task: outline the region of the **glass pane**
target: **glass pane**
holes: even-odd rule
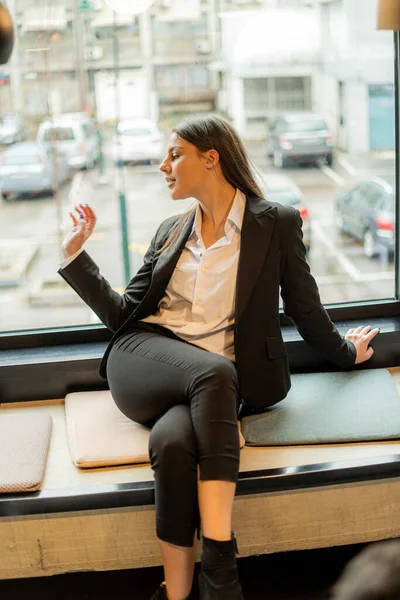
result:
[[[298,119],[300,120],[287,121],[286,126],[286,130],[290,132],[310,132],[315,131],[326,130],[327,126],[325,122],[320,120],[304,119]]]
[[[90,202],[97,215],[97,227],[85,247],[113,288],[122,293],[127,279],[138,271],[149,243],[162,220],[187,209],[193,200],[172,201],[159,166],[174,124],[188,114],[215,112],[230,120],[243,139],[267,199],[295,206],[302,216],[308,263],[316,278],[324,304],[394,298],[395,165],[394,62],[392,33],[376,30],[377,0],[356,0],[304,2],[300,0],[158,0],[140,14],[113,13],[102,0],[13,0],[9,5],[16,26],[16,43],[10,63],[0,68],[0,210],[2,226],[0,245],[0,331],[98,324],[99,320],[57,273],[61,260],[60,243],[72,224],[69,213],[78,201]],[[35,144],[35,150],[26,150],[25,143]]]
[[[299,198],[295,194],[288,192],[267,192],[268,201],[269,200],[272,202],[277,202],[283,205],[292,205],[292,206],[300,204]]]
[[[74,133],[72,128],[64,127],[65,128],[60,128],[49,127],[44,133],[43,137],[43,141],[48,142],[53,140],[56,141],[72,140],[75,138]]]

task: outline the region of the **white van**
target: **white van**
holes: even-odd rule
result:
[[[99,151],[98,138],[95,126],[92,120],[84,113],[67,113],[58,115],[52,118],[46,119],[40,124],[37,135],[37,142],[49,146],[55,146],[60,153],[64,154],[67,158],[70,169],[93,168],[99,157]]]

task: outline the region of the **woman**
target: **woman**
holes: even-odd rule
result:
[[[297,210],[264,200],[240,138],[230,124],[216,115],[189,117],[175,127],[169,141],[166,156],[160,167],[173,200],[195,197],[197,206],[182,216],[168,219],[159,227],[144,258],[144,264],[121,296],[112,290],[82,247],[92,232],[97,218],[89,205],[77,205],[78,218],[72,214],[73,227],[61,246],[65,262],[60,273],[114,334],[101,364],[101,374],[107,377],[114,400],[121,411],[134,421],[151,426],[150,455],[155,477],[157,531],[164,562],[165,581],[153,597],[180,600],[189,597],[192,584],[197,533],[201,522],[203,541],[200,589],[202,599],[243,599],[236,566],[236,544],[231,529],[231,516],[239,465],[238,413],[261,411],[284,398],[290,387],[289,367],[279,322],[279,289],[281,285],[285,313],[293,319],[304,339],[343,368],[368,359],[374,353],[369,343],[379,330],[366,327],[349,331],[343,340],[321,304],[317,288],[306,261],[299,214]]]

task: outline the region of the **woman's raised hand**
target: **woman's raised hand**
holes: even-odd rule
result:
[[[96,222],[96,216],[92,208],[86,204],[77,204],[75,208],[77,216],[71,212],[70,214],[73,224],[72,229],[68,232],[61,245],[61,251],[64,259],[67,259],[81,249],[83,245],[91,235],[94,229]]]

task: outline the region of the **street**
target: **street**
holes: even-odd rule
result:
[[[364,255],[362,244],[337,231],[334,206],[336,198],[355,181],[377,176],[390,181],[394,178],[394,153],[347,156],[339,153],[332,168],[324,165],[297,167],[280,170],[272,166],[261,143],[249,143],[248,148],[252,161],[259,170],[268,174],[279,173],[293,180],[301,190],[311,219],[312,243],[308,260],[319,287],[323,302],[327,304],[394,297],[394,264],[384,255],[371,259]],[[0,201],[0,218],[2,226],[1,247],[16,253],[30,245],[36,250],[19,283],[3,281],[0,291],[0,329],[4,331],[69,326],[97,322],[97,318],[67,286],[53,293],[61,279],[57,273],[60,261],[59,248],[60,241],[70,226],[69,190],[71,182],[67,181],[57,193],[56,197],[44,196],[18,198],[12,202]],[[86,248],[112,286],[120,291],[124,287],[118,189],[126,190],[131,274],[135,273],[141,265],[143,255],[160,222],[167,217],[185,211],[191,204],[191,200],[172,202],[163,177],[156,165],[135,165],[117,169],[112,165],[105,147],[106,162],[103,175],[97,166],[84,174],[93,184],[93,197],[89,200],[98,217],[97,227]],[[61,229],[58,224],[59,214],[62,218]]]

